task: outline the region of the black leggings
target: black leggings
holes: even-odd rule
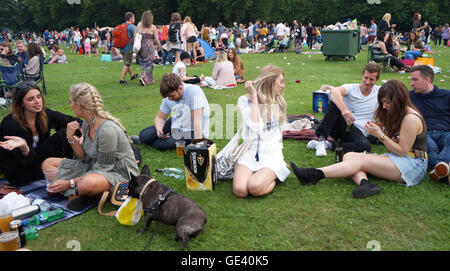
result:
[[[318,137],[322,136],[326,139],[329,135],[335,140],[341,139],[344,151],[345,152],[361,152],[365,151],[370,152],[371,146],[369,140],[357,127],[353,127],[350,133],[345,132],[346,127],[347,125],[339,109],[334,103],[330,101],[327,107],[324,117],[321,122],[319,126],[316,130],[316,134]]]

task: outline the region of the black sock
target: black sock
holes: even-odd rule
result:
[[[290,162],[292,170],[302,185],[311,184],[315,184],[321,179],[325,178],[325,176],[322,170],[314,168],[299,168],[292,162]]]
[[[370,184],[370,182],[366,179],[361,179],[360,184],[360,185],[367,184],[365,183]]]

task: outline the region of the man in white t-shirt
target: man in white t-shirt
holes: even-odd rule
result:
[[[326,148],[333,148],[334,145],[325,140],[330,136],[336,141],[340,138],[344,152],[357,152],[370,151],[372,139],[364,128],[365,123],[375,121],[375,113],[378,107],[378,101],[377,97],[380,86],[374,85],[379,79],[381,72],[380,67],[374,63],[368,63],[363,70],[362,81],[360,84],[345,84],[331,90],[329,95],[330,101],[327,107],[324,117],[315,133],[319,137],[318,141],[314,140],[310,141],[307,146],[310,149],[316,149],[316,156],[327,156]]]
[[[205,95],[199,86],[183,83],[178,75],[171,73],[167,73],[163,75],[160,84],[160,91],[163,98],[160,108],[154,120],[154,126],[146,128],[140,132],[139,136],[131,136],[131,140],[137,144],[147,144],[159,150],[170,150],[176,148],[176,141],[184,140],[186,145],[190,144],[193,139],[200,139],[209,137],[209,117],[210,113],[209,104]],[[167,119],[170,113],[171,117]]]
[[[282,21],[276,25],[275,30],[276,37],[278,40],[280,36],[285,34],[285,26]]]
[[[200,78],[195,76],[191,77],[187,76],[186,64],[190,64],[191,57],[187,52],[183,51],[180,55],[180,61],[175,64],[173,68],[172,73],[174,73],[178,75],[184,83],[193,84],[197,84],[201,82]]]

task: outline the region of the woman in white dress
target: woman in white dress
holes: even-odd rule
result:
[[[246,152],[239,160],[235,170],[233,181],[233,192],[237,197],[244,198],[249,195],[258,196],[266,195],[274,189],[277,179],[282,182],[287,178],[290,172],[285,163],[282,151],[283,146],[282,141],[282,131],[281,126],[285,121],[286,103],[282,95],[284,88],[284,73],[280,68],[273,66],[266,66],[261,71],[258,77],[254,82],[246,80],[245,87],[248,93],[238,99],[238,106],[242,115],[243,123],[243,136],[244,140],[251,140],[250,146]]]

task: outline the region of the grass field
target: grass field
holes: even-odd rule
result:
[[[188,192],[184,181],[174,179],[154,172],[155,168],[172,167],[183,168],[183,161],[175,155],[175,151],[163,152],[141,145],[144,163],[149,165],[156,179],[198,202],[208,215],[208,221],[205,232],[189,242],[188,249],[192,251],[219,250],[272,250],[295,251],[326,250],[365,251],[369,241],[376,240],[382,250],[450,250],[450,191],[447,185],[434,182],[427,177],[417,186],[407,187],[372,177],[370,179],[382,187],[382,193],[363,200],[354,199],[351,194],[356,185],[349,179],[326,179],[313,186],[301,186],[292,173],[285,183],[277,185],[273,192],[264,197],[239,199],[233,195],[231,181],[219,183],[213,192]],[[45,98],[48,108],[71,114],[68,91],[70,85],[81,82],[87,82],[97,87],[103,97],[105,109],[121,120],[130,135],[137,134],[144,128],[150,126],[161,102],[159,91],[159,80],[164,72],[171,71],[171,67],[156,66],[154,70],[155,84],[143,88],[137,80],[129,81],[127,85],[119,85],[122,62],[102,63],[100,57],[88,57],[72,54],[66,50],[69,63],[60,65],[45,65],[45,76],[48,94]],[[285,73],[285,93],[288,114],[312,113],[312,93],[324,84],[337,86],[346,83],[360,83],[363,66],[367,63],[367,51],[361,51],[355,60],[348,62],[340,60],[325,61],[323,55],[293,54],[294,53],[241,55],[245,68],[245,79],[255,79],[262,67],[270,63],[281,67]],[[137,225],[131,227],[120,225],[115,218],[101,216],[94,207],[84,214],[42,230],[37,239],[27,243],[31,250],[70,250],[70,240],[79,241],[81,250],[142,250],[154,228],[144,234],[137,234],[135,230],[144,226],[143,220]],[[314,152],[306,149],[306,141],[284,140],[284,156],[286,162],[294,161],[298,166],[324,166],[333,163],[334,153],[328,152],[327,158],[317,158]],[[210,104],[217,104],[225,113],[227,104],[232,105],[236,104],[238,97],[246,93],[243,84],[234,89],[223,90],[203,89]],[[442,88],[450,89],[450,48],[433,48],[434,64],[442,69],[442,73],[436,76],[435,83]],[[161,224],[149,250],[166,251],[178,250],[181,244],[174,241],[176,228]],[[187,69],[189,75],[211,75],[214,63],[201,63]],[[379,82],[393,78],[399,79],[409,86],[408,74],[383,73]],[[227,144],[224,130],[221,139],[213,139],[219,150]],[[380,153],[385,152],[384,146],[373,146],[373,151]],[[234,121],[224,119],[223,124],[233,127]],[[111,211],[117,208],[109,203],[104,208]],[[134,73],[140,72],[140,66],[132,65]],[[0,118],[8,113],[0,110]],[[323,114],[313,113],[320,119]]]

